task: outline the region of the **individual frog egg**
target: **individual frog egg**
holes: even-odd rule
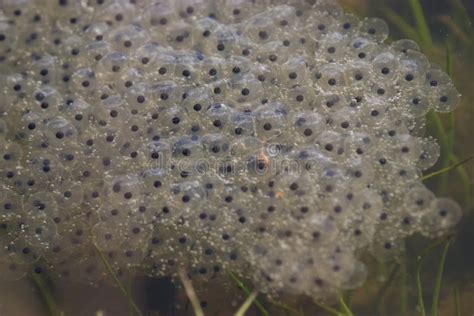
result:
[[[370,40],[364,37],[356,37],[350,42],[348,46],[346,58],[362,60],[370,61],[376,56],[380,53],[377,44]]]
[[[146,113],[147,109],[153,101],[152,93],[153,93],[152,87],[148,84],[144,82],[133,84],[133,86],[128,89],[126,99],[125,97],[127,108],[129,109],[130,113],[135,115],[140,114]]]
[[[273,22],[272,11],[278,12],[273,8],[267,11],[256,15],[247,20],[242,27],[243,34],[248,37],[256,43],[263,44],[275,39],[278,31],[274,27]]]
[[[83,194],[82,187],[80,182],[70,181],[65,180],[57,187],[54,189],[53,193],[55,200],[60,210],[73,209],[81,205],[83,200]]]
[[[212,91],[206,87],[200,88],[194,88],[186,93],[186,98],[182,100],[181,106],[191,115],[196,115],[201,118],[203,118],[206,111],[214,102]]]
[[[143,261],[145,257],[145,249],[146,244],[134,244],[126,240],[122,244],[118,249],[114,257],[116,266],[126,268],[128,269],[132,267],[139,267]]]
[[[447,112],[451,111],[459,104],[461,95],[457,90],[452,84],[447,84],[443,86],[440,86],[437,92],[433,94],[433,99],[434,109],[439,112]]]
[[[227,127],[228,124],[231,118],[236,112],[232,107],[227,104],[223,103],[214,103],[207,108],[205,112],[206,118],[205,117],[206,122],[205,123],[208,130],[217,132]]]
[[[344,73],[344,66],[337,64],[327,64],[322,66],[320,70],[321,76],[319,80],[320,86],[324,91],[333,91],[342,87],[346,86],[347,82],[346,77]]]
[[[168,164],[170,160],[171,156],[171,148],[170,144],[164,141],[152,141],[142,146],[138,153],[142,162],[149,168],[162,168]]]
[[[34,91],[32,96],[34,100],[31,104],[36,105],[30,110],[40,113],[46,113],[49,115],[54,115],[58,110],[58,105],[62,103],[62,98],[60,94],[56,89],[51,86],[42,86],[42,87]]]
[[[356,60],[346,66],[345,72],[348,79],[348,83],[351,85],[356,85],[360,86],[365,87],[366,85],[371,83],[370,72],[370,67],[368,63],[364,61],[360,61]]]
[[[300,84],[306,80],[308,75],[307,66],[306,62],[304,60],[296,58],[291,58],[282,64],[281,68],[279,72],[278,82],[282,85],[289,88],[295,85]]]
[[[337,112],[342,110],[346,105],[344,98],[342,95],[335,93],[336,94],[329,93],[325,93],[316,96],[314,102],[314,109],[319,110],[320,107],[324,112],[331,113],[337,113]]]
[[[128,2],[124,1],[114,1],[100,6],[97,10],[97,21],[104,22],[108,24],[123,25],[129,24],[137,14],[136,9],[134,5]]]
[[[402,99],[400,104],[404,110],[406,110],[411,114],[416,117],[424,117],[428,113],[431,108],[432,104],[432,99],[429,92],[426,88],[416,88],[414,89],[410,89],[402,93]]]
[[[210,82],[225,78],[224,69],[225,62],[222,58],[210,56],[204,59],[200,64],[199,70],[200,78],[201,82]]]
[[[387,39],[389,31],[388,26],[385,21],[379,18],[371,17],[373,18],[367,18],[363,20],[361,26],[360,31],[361,35],[374,41],[378,43],[381,43]]]
[[[112,31],[108,34],[106,34],[105,40],[111,45],[112,50],[122,52],[129,54],[139,47],[143,45],[146,40],[146,36],[145,32],[142,27],[136,24],[130,24],[130,25],[119,27]]]
[[[253,64],[249,58],[240,56],[229,56],[226,61],[223,65],[224,76],[227,77],[238,80],[240,77],[245,76],[252,72],[252,68]]]
[[[56,81],[59,75],[57,64],[59,63],[58,59],[48,54],[46,54],[36,59],[35,59],[30,63],[29,67],[29,75],[36,80],[42,82],[46,84]]]
[[[329,32],[329,33],[322,35],[320,41],[320,45],[317,51],[319,53],[319,57],[327,60],[328,61],[334,61],[342,59],[346,54],[346,48],[349,43],[350,38],[343,34],[339,32]]]
[[[225,157],[230,155],[230,143],[228,138],[221,134],[207,134],[202,137],[201,142],[204,151],[208,157],[218,158]]]
[[[184,109],[178,106],[173,107],[168,109],[162,109],[158,114],[159,116],[156,123],[160,124],[159,132],[166,135],[173,135],[190,128],[190,119],[188,114],[184,110]]]
[[[0,242],[1,246],[2,255],[2,259],[0,262],[13,262],[17,264],[24,265],[28,265],[38,261],[41,258],[38,252],[22,238],[16,238],[12,240],[3,240]]]
[[[103,82],[113,83],[119,78],[123,72],[128,66],[129,60],[126,54],[119,52],[110,52],[101,58],[97,65],[96,76],[97,74],[97,79]]]
[[[403,240],[397,237],[401,234],[392,230],[395,230],[391,228],[387,228],[383,231],[379,231],[374,240],[376,241],[373,245],[372,243],[370,250],[376,258],[380,261],[384,262],[391,261],[399,257],[405,250],[405,245]]]
[[[389,113],[387,110],[387,106],[381,99],[372,98],[368,100],[367,106],[363,107],[360,112],[359,110],[360,121],[365,123],[363,124],[368,127],[372,127],[382,126],[383,122],[385,122],[389,117]]]
[[[3,221],[7,221],[16,218],[21,215],[22,209],[23,211],[22,197],[18,194],[3,187],[1,188],[3,193],[0,193],[0,217]]]
[[[180,21],[176,21],[171,24],[168,32],[166,38],[166,43],[174,49],[181,50],[193,47],[193,37],[191,37],[192,30],[192,26],[186,22]]]
[[[54,222],[51,218],[37,216],[39,217],[30,217],[26,218],[22,227],[23,238],[28,244],[37,249],[47,249],[49,246],[49,242],[56,236],[57,232],[56,224]]]
[[[399,61],[397,57],[393,52],[387,51],[376,56],[372,62],[371,61],[373,74],[379,79],[385,82],[392,82],[398,79],[399,71],[398,72],[399,66]]]
[[[45,127],[45,134],[49,141],[49,145],[53,148],[60,150],[63,146],[76,141],[77,137],[77,131],[73,124],[68,120],[63,117],[57,116],[59,117],[54,117],[48,120]]]
[[[62,236],[65,241],[65,245],[76,250],[82,250],[90,246],[91,237],[90,233],[90,225],[84,219],[84,214],[79,214],[74,217],[70,217],[62,221],[56,225],[58,234]]]
[[[298,86],[298,85],[286,90],[285,96],[288,102],[284,104],[285,110],[290,110],[293,108],[304,109],[308,109],[313,110],[317,105],[316,101],[318,97],[311,90],[307,89],[302,86]]]
[[[361,23],[360,19],[356,15],[349,13],[344,13],[339,20],[340,22],[335,24],[337,25],[336,26],[335,31],[345,34],[352,35],[356,33],[359,28]]]
[[[204,54],[215,55],[222,57],[226,57],[231,55],[233,49],[236,47],[239,36],[234,26],[220,24],[209,36],[203,39],[207,42],[202,46]]]
[[[279,136],[286,129],[287,121],[287,114],[280,104],[276,103],[272,104],[267,104],[259,106],[253,113],[254,117],[255,117],[256,133],[260,139],[268,140]]]
[[[36,182],[45,184],[54,183],[58,180],[64,175],[65,171],[63,166],[55,156],[53,155],[42,152],[31,152],[31,158],[26,159],[26,166],[30,170],[32,175]]]
[[[83,35],[87,37],[89,41],[87,42],[99,42],[103,41],[105,36],[106,36],[108,31],[110,30],[110,26],[106,23],[105,22],[102,22],[98,23],[92,23],[85,31]]]
[[[94,71],[90,68],[82,68],[77,70],[73,73],[71,77],[72,83],[77,91],[84,91],[84,94],[90,94],[97,86],[97,82],[95,79],[95,75]]]
[[[146,29],[155,30],[152,32],[156,38],[153,40],[158,40],[163,39],[161,37],[169,27],[170,23],[178,18],[175,10],[175,6],[173,1],[164,1],[160,2],[153,2],[147,5],[144,10],[143,15],[144,24]]]
[[[219,7],[219,16],[223,23],[229,24],[240,23],[245,21],[251,16],[257,12],[257,8],[261,10],[261,4],[250,1],[244,0],[218,0],[216,7]]]
[[[437,198],[432,201],[428,209],[424,211],[421,220],[421,233],[428,237],[438,237],[452,230],[462,217],[462,211],[460,206],[453,200],[446,198]]]
[[[25,213],[34,218],[40,218],[45,217],[54,218],[59,214],[60,210],[52,194],[45,192],[37,192],[33,194],[28,196],[24,201],[23,206]]]
[[[414,41],[409,39],[402,39],[397,41],[396,41],[391,44],[391,48],[395,50],[396,52],[401,53],[407,53],[409,51],[415,51],[419,52],[420,48],[418,44]]]
[[[303,28],[307,34],[311,34],[317,40],[319,40],[325,35],[332,31],[332,29],[335,25],[335,20],[331,17],[325,14],[318,12],[309,12],[299,11],[300,14],[311,14],[312,18],[307,20],[310,23],[303,24]]]
[[[358,119],[357,110],[349,107],[340,110],[333,114],[334,115],[327,116],[326,124],[329,126],[332,126],[333,129],[341,133],[348,133],[352,132],[361,128],[362,122]]]
[[[315,142],[321,151],[326,155],[331,156],[335,158],[338,157],[342,157],[349,152],[349,147],[344,135],[338,133],[333,131],[324,131],[318,135]]]
[[[313,143],[318,134],[323,131],[324,126],[325,126],[323,117],[316,113],[312,112],[311,113],[305,112],[296,112],[291,115],[290,124],[293,133],[295,133],[296,138],[295,140],[304,144],[309,143]]]
[[[163,109],[171,108],[177,104],[180,104],[183,100],[185,94],[183,93],[184,88],[181,87],[172,81],[160,81],[160,82],[150,87],[152,95],[152,101],[148,103],[148,108],[145,110],[152,112],[152,117],[154,113],[159,114],[158,110],[159,111]],[[157,104],[159,107],[155,107],[152,102]]]
[[[235,137],[248,136],[254,136],[255,132],[254,127],[254,118],[251,113],[242,112],[240,113],[235,113],[231,116],[230,120],[226,126],[226,135],[234,135]]]
[[[169,192],[165,197],[174,207],[175,209],[179,209],[183,212],[187,212],[195,208],[200,206],[204,203],[206,199],[206,195],[199,181],[185,181],[181,182],[177,182],[170,185]]]
[[[440,147],[436,140],[432,138],[419,138],[420,154],[416,162],[417,167],[421,169],[421,170],[425,170],[433,166],[437,162],[440,155]]]
[[[412,87],[415,85],[420,85],[424,83],[426,79],[426,72],[429,67],[429,63],[426,57],[422,53],[415,51],[409,50],[401,56],[400,61],[399,74],[399,78],[398,83],[403,87]]]
[[[128,206],[135,205],[142,201],[142,186],[140,182],[138,177],[133,175],[128,175],[126,176],[120,176],[112,177],[106,180],[105,189],[104,193],[108,203],[112,206]]]
[[[229,96],[231,99],[239,103],[243,103],[252,102],[252,101],[260,98],[263,94],[263,88],[261,82],[254,76],[249,74],[249,75],[240,76],[234,80],[230,81],[230,88],[231,90]]]
[[[271,67],[276,70],[278,66],[287,61],[291,54],[291,51],[289,51],[288,47],[284,45],[281,41],[272,41],[255,48],[255,53],[254,53],[257,57],[257,61]]]

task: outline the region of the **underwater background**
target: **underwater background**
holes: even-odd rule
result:
[[[429,112],[426,134],[435,136],[441,146],[441,156],[437,164],[427,171],[426,175],[445,169],[446,171],[428,178],[425,182],[438,196],[454,198],[462,207],[464,215],[455,233],[436,240],[429,240],[416,235],[406,240],[406,254],[396,262],[381,263],[368,256],[369,278],[362,288],[343,293],[340,302],[314,302],[307,298],[283,298],[282,302],[276,302],[259,295],[245,315],[372,315],[383,316],[396,315],[469,316],[474,314],[474,216],[473,199],[474,160],[469,160],[474,154],[473,125],[474,115],[474,30],[471,20],[474,15],[474,0],[338,0],[346,12],[355,12],[359,17],[372,16],[383,18],[388,24],[390,31],[389,42],[406,37],[415,40],[431,61],[441,66],[453,79],[456,86],[462,95],[461,105],[449,114]],[[131,298],[138,305],[145,315],[192,315],[196,314],[183,291],[166,278],[158,280],[131,277],[127,289],[128,295],[124,295],[116,286],[93,288],[88,286],[50,283],[47,275],[31,273],[30,277],[13,283],[0,281],[0,315],[135,315],[134,310],[129,308]],[[207,313],[204,307],[205,315],[233,315],[253,287],[247,281],[230,274],[228,286],[243,287],[242,295],[232,300],[223,297],[219,312]],[[210,284],[207,295],[217,297],[221,296],[220,285]],[[181,302],[182,309],[173,312],[176,302]]]

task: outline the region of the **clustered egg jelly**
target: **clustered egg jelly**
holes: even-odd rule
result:
[[[439,148],[434,139],[423,137],[424,118],[429,110],[452,111],[460,97],[449,77],[420,53],[417,44],[407,39],[384,45],[388,32],[386,24],[378,18],[361,19],[343,12],[333,0],[307,0],[180,0],[174,1],[120,0],[54,1],[4,0],[0,6],[0,127],[1,175],[0,208],[1,278],[19,279],[37,262],[53,276],[95,283],[104,278],[104,269],[94,249],[102,250],[118,276],[131,269],[150,276],[175,275],[178,267],[184,266],[195,282],[225,279],[221,271],[228,269],[252,279],[265,293],[283,292],[321,297],[362,284],[367,273],[359,253],[369,250],[379,259],[393,259],[403,248],[403,238],[417,232],[433,238],[450,230],[462,215],[459,206],[449,199],[437,198],[421,183],[420,174],[438,160]],[[203,161],[218,168],[182,168],[182,161]],[[296,162],[300,169],[278,168],[285,161]],[[233,166],[239,163],[247,167],[237,173]]]

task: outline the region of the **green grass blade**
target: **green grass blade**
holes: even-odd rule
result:
[[[269,297],[268,302],[271,304],[294,315],[303,316],[304,316],[304,313],[301,311],[288,305],[281,302],[275,301],[274,299],[270,298]]]
[[[406,37],[411,39],[417,42],[421,42],[420,36],[419,35],[416,29],[407,23],[406,20],[389,7],[383,6],[382,5],[381,11],[386,19],[388,21],[396,27],[397,27],[399,31],[405,35]]]
[[[110,264],[101,251],[94,244],[94,247],[100,259],[104,265],[107,271],[113,279],[116,284],[119,288],[119,289],[127,299],[129,304],[133,309],[136,314],[136,315],[143,316],[143,314],[135,303],[131,295],[122,283],[114,272]]]
[[[345,315],[340,313],[340,312],[333,308],[323,303],[315,301],[313,301],[315,305],[316,305],[330,314],[336,316],[345,316]]]
[[[349,307],[347,305],[344,299],[344,295],[341,294],[339,298],[339,302],[341,311],[342,312],[344,316],[353,316],[353,314]]]
[[[459,287],[457,286],[455,286],[454,289],[454,298],[455,312],[455,316],[461,316],[460,303],[459,291]]]
[[[400,265],[400,314],[402,315],[406,315],[407,313],[407,259],[405,255]]]
[[[243,303],[239,309],[235,314],[235,316],[245,316],[245,314],[255,300],[259,292],[254,290],[247,298],[244,303]]]
[[[46,307],[48,311],[48,316],[60,316],[64,314],[58,307],[49,287],[46,281],[45,277],[34,272],[28,274],[29,279],[34,283],[40,294],[42,300]]]
[[[474,158],[474,156],[471,156],[467,158],[454,164],[442,169],[424,176],[420,179],[423,181],[424,181],[433,177],[444,174],[458,167],[459,167],[468,162]]]
[[[449,247],[451,240],[452,239],[448,239],[444,245],[442,253],[438,267],[435,280],[434,293],[433,291],[432,306],[431,315],[434,316],[438,316],[439,297],[440,295],[442,279],[446,258]]]
[[[246,295],[249,296],[251,293],[250,289],[246,287],[244,283],[237,277],[237,275],[230,271],[227,271],[227,272],[239,289],[243,290]],[[268,312],[260,302],[256,299],[255,299],[254,303],[259,310],[262,315],[267,316],[269,315]]]
[[[452,9],[456,17],[456,21],[459,21],[459,23],[462,23],[463,28],[470,31],[472,37],[474,34],[472,28],[472,22],[468,12],[462,3],[461,0],[450,0],[449,2]]]
[[[421,38],[422,42],[426,47],[431,48],[433,45],[431,34],[424,15],[423,9],[419,1],[420,0],[408,0],[413,15],[415,19],[416,25],[417,25],[419,34]]]
[[[417,297],[417,302],[420,313],[420,316],[426,316],[425,306],[424,303],[423,296],[423,292],[421,280],[421,264],[422,260],[420,258],[419,260],[416,272],[416,277]]]

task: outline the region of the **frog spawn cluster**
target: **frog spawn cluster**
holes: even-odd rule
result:
[[[420,172],[435,164],[440,150],[434,139],[422,137],[424,116],[429,110],[450,111],[460,98],[449,77],[425,59],[414,42],[404,40],[384,45],[388,33],[386,23],[376,18],[361,19],[343,12],[334,1],[266,1],[228,0],[128,1],[122,0],[52,1],[3,0],[0,9],[0,143],[1,153],[0,230],[2,277],[19,278],[34,265],[57,277],[99,282],[106,274],[95,248],[100,249],[119,276],[129,269],[151,276],[174,275],[182,265],[195,281],[221,278],[223,269],[231,270],[251,279],[266,292],[287,292],[319,297],[362,284],[367,272],[358,258],[367,249],[380,259],[394,258],[402,248],[403,238],[417,232],[430,236],[441,235],[453,227],[461,213],[455,201],[435,197],[420,181]]]

